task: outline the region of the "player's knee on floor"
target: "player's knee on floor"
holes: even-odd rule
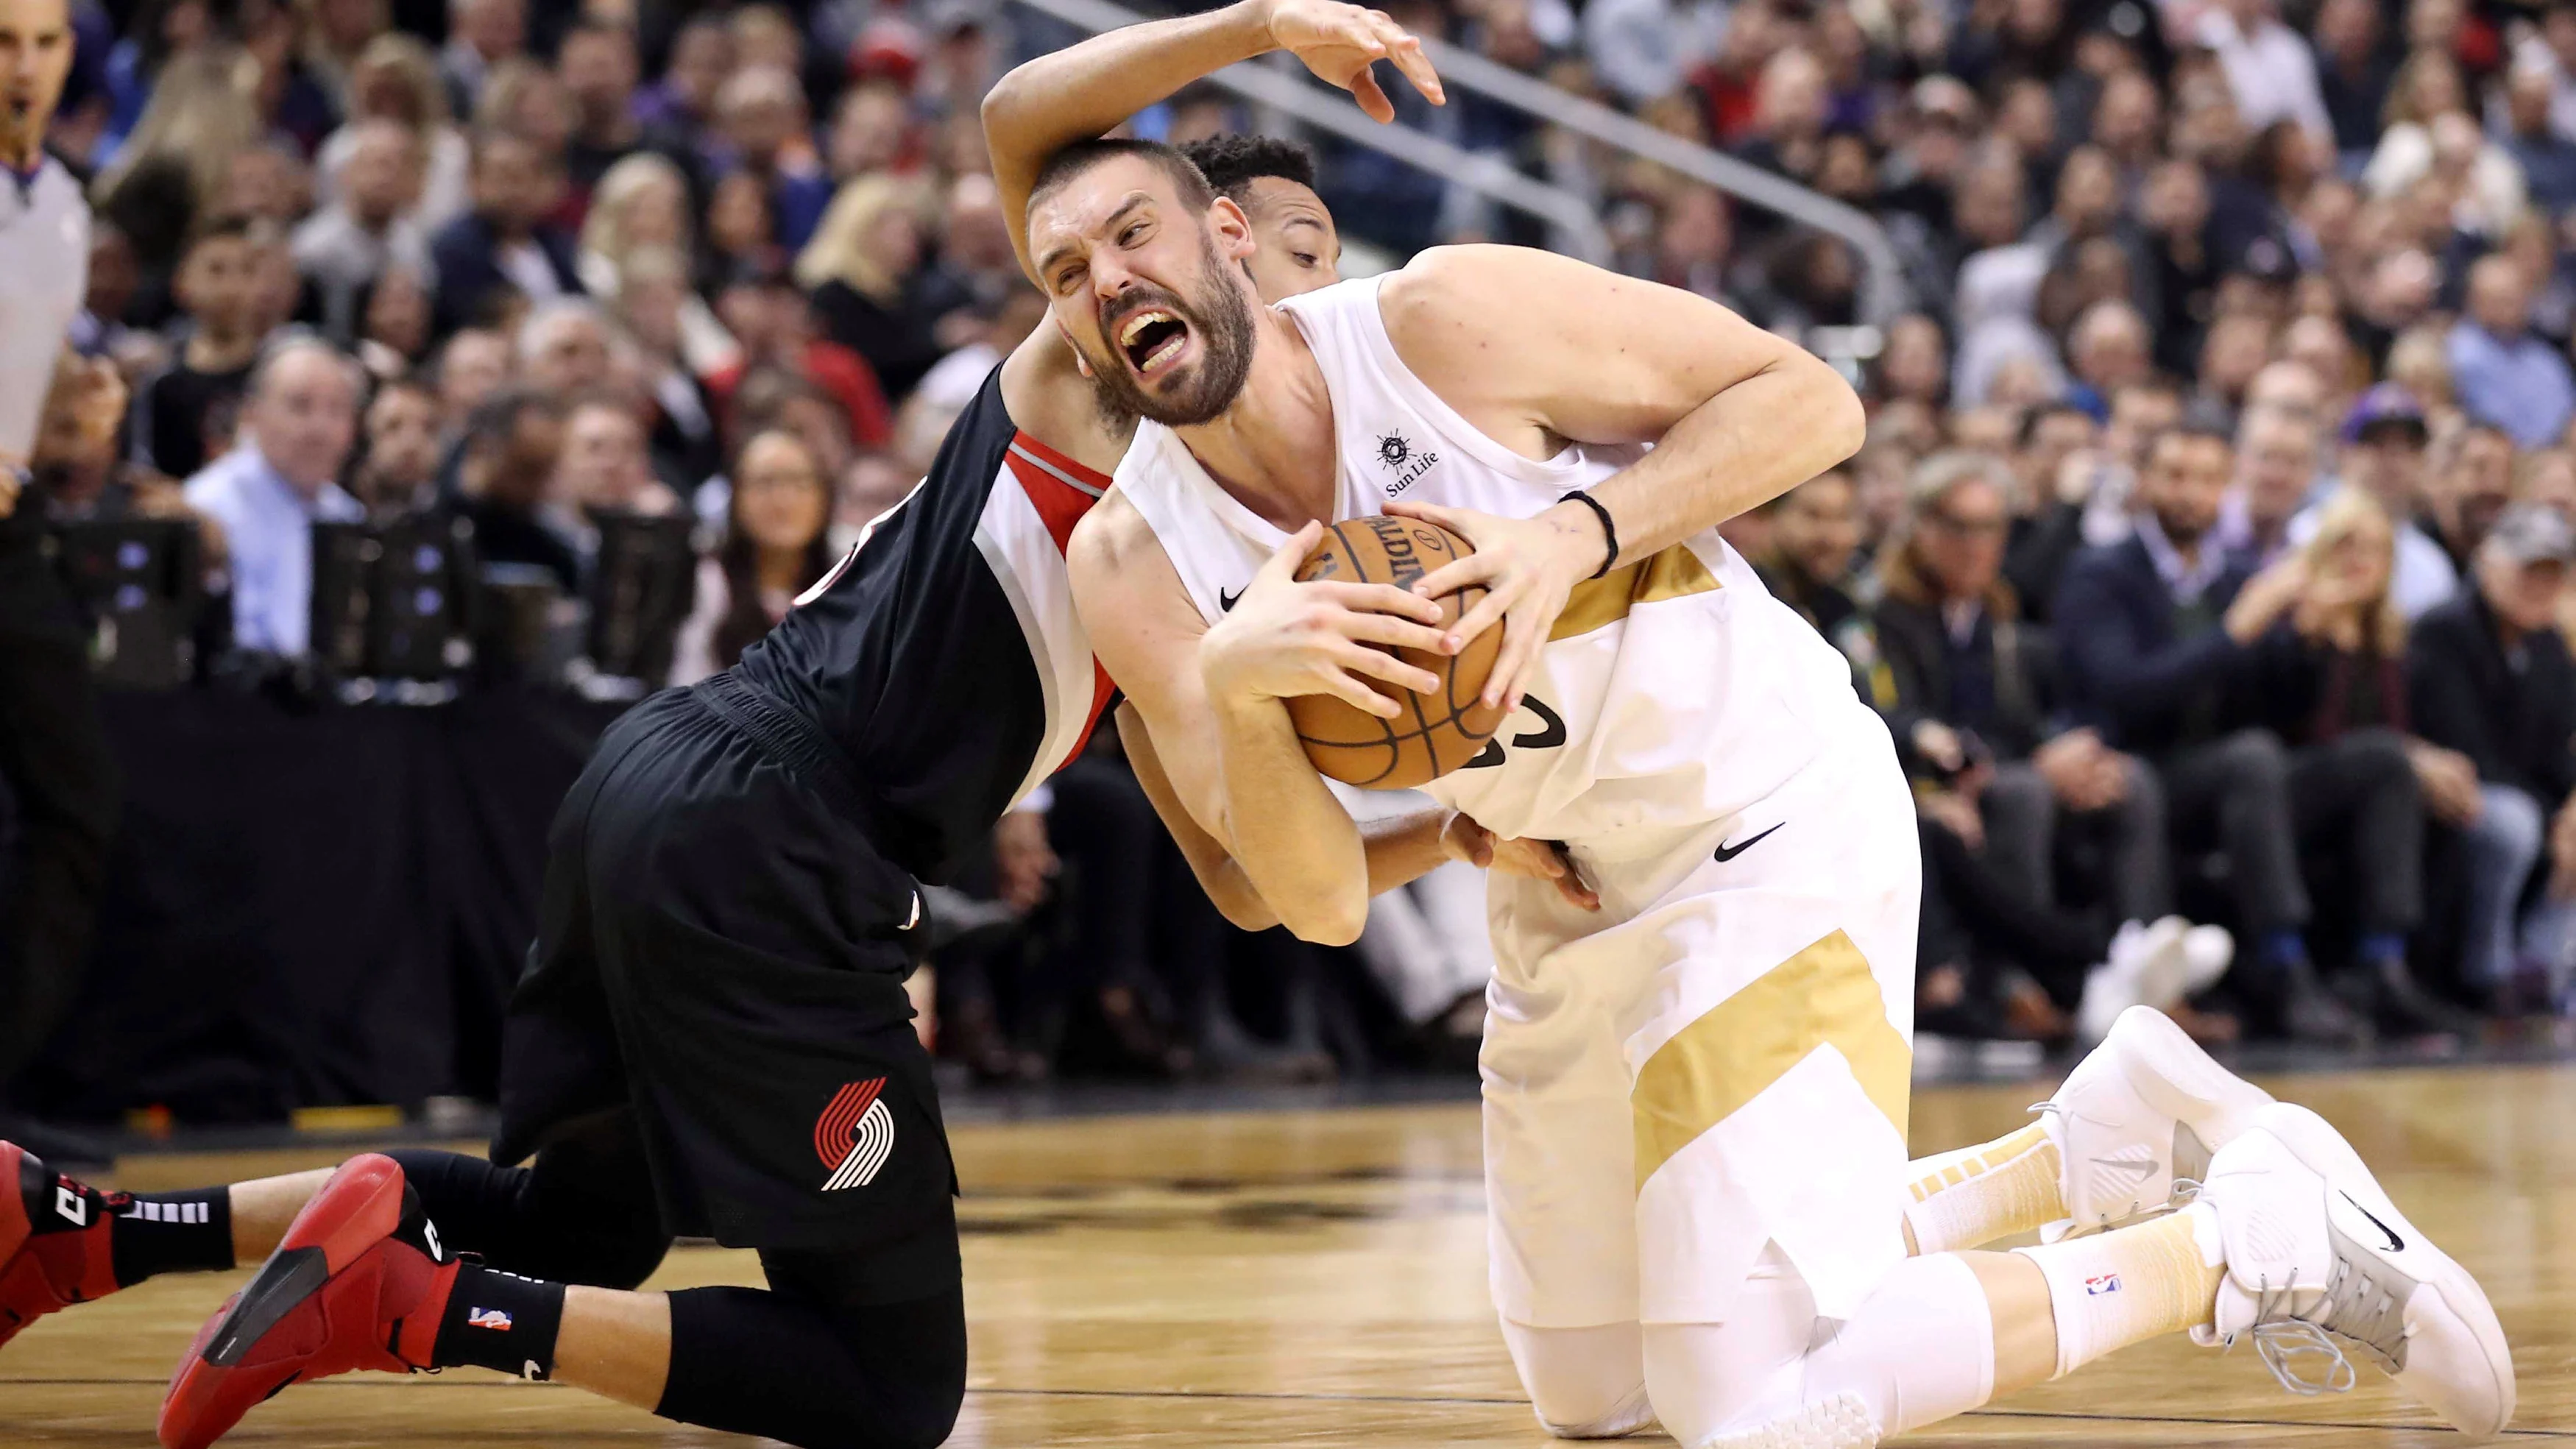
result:
[[[1954,1416],[1982,1404],[1993,1389],[1992,1325],[1975,1275],[1957,1255],[1939,1254],[1901,1262],[1847,1321],[1820,1320],[1805,1282],[1794,1276],[1751,1279],[1724,1323],[1646,1325],[1641,1336],[1647,1381],[1667,1431],[1686,1449],[1864,1449],[1884,1438]]]
[[[774,1439],[804,1449],[931,1449],[947,1440],[962,1405],[966,1371],[966,1336],[961,1292],[953,1288],[927,1298],[890,1303],[855,1302],[830,1270],[832,1254],[762,1253],[773,1291],[726,1288],[684,1290],[671,1294],[672,1350],[669,1378],[658,1414],[683,1422]]]
[[[1639,1326],[1633,1322],[1573,1328],[1541,1328],[1503,1321],[1504,1337],[1540,1424],[1552,1436],[1568,1439],[1613,1438],[1636,1432],[1655,1420],[1647,1395]]]

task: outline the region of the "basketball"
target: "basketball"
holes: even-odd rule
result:
[[[1482,707],[1479,699],[1502,643],[1500,626],[1482,632],[1455,658],[1403,647],[1394,651],[1402,660],[1440,677],[1438,690],[1424,695],[1363,675],[1362,682],[1405,707],[1395,719],[1377,717],[1331,695],[1294,696],[1285,702],[1309,760],[1326,777],[1359,787],[1391,790],[1417,787],[1463,766],[1485,748],[1504,711]],[[1295,575],[1301,582],[1321,578],[1409,587],[1425,574],[1474,552],[1468,542],[1430,522],[1380,515],[1332,523]],[[1484,596],[1485,589],[1473,587],[1442,597],[1443,625],[1453,624]]]

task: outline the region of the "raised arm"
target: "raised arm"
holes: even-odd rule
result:
[[[1231,64],[1279,49],[1289,49],[1319,77],[1352,93],[1365,112],[1381,122],[1393,120],[1393,107],[1370,72],[1375,61],[1390,60],[1429,100],[1444,102],[1439,82],[1414,38],[1381,13],[1329,0],[1240,0],[1219,10],[1126,27],[1029,61],[1005,75],[983,101],[982,118],[995,176],[1023,270],[1029,271],[1025,218],[1030,192],[1045,161],[1068,143],[1101,136],[1144,108]]]
[[[1313,527],[1291,540],[1253,580],[1219,628],[1207,630],[1151,529],[1114,491],[1078,528],[1067,556],[1074,597],[1102,663],[1125,693],[1149,740],[1145,756],[1160,784],[1148,794],[1169,820],[1166,796],[1197,833],[1174,832],[1214,900],[1241,924],[1275,918],[1304,940],[1347,945],[1364,925],[1370,894],[1439,863],[1437,828],[1382,845],[1384,870],[1375,869],[1369,842],[1303,754],[1282,701],[1295,694],[1330,693],[1384,716],[1396,707],[1357,678],[1362,673],[1420,690],[1437,681],[1372,644],[1435,646],[1437,608],[1388,586],[1293,581],[1293,568],[1313,543]],[[1252,900],[1232,884],[1238,871]]]
[[[1397,352],[1435,393],[1495,439],[1542,456],[1564,442],[1658,444],[1634,466],[1588,490],[1616,528],[1616,556],[1592,507],[1567,501],[1525,522],[1397,503],[1388,511],[1432,519],[1470,539],[1478,552],[1419,581],[1417,589],[1434,596],[1470,582],[1491,582],[1494,590],[1457,628],[1462,640],[1507,617],[1506,641],[1486,697],[1512,699],[1573,584],[1604,567],[1640,560],[1773,498],[1850,456],[1861,444],[1865,417],[1853,389],[1825,362],[1703,297],[1526,248],[1471,246],[1428,251],[1384,285],[1380,305]]]

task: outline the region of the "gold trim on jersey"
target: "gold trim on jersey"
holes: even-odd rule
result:
[[[1640,561],[1575,585],[1550,634],[1551,642],[1588,633],[1625,618],[1634,605],[1708,592],[1721,587],[1706,566],[1687,546],[1676,544]]]
[[[1890,1022],[1879,984],[1860,949],[1838,929],[1771,969],[1704,1013],[1663,1044],[1639,1071],[1632,1093],[1636,1181],[1640,1189],[1665,1161],[1764,1091],[1821,1046],[1832,1045],[1845,1058],[1865,1094],[1904,1138],[1908,1121],[1911,1055],[1907,1042]]]

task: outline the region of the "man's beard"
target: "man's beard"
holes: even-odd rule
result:
[[[2189,548],[2197,545],[2214,525],[2197,517],[2185,516],[2163,510],[2155,510],[2154,516],[2168,543],[2178,548]]]
[[[1208,423],[1226,411],[1245,386],[1255,342],[1251,306],[1226,276],[1212,241],[1201,235],[1204,293],[1192,304],[1165,290],[1141,285],[1119,309],[1119,319],[1147,308],[1160,308],[1180,318],[1200,344],[1200,354],[1161,396],[1147,390],[1113,340],[1108,358],[1091,358],[1096,400],[1105,418],[1116,424],[1143,418],[1174,428]]]

